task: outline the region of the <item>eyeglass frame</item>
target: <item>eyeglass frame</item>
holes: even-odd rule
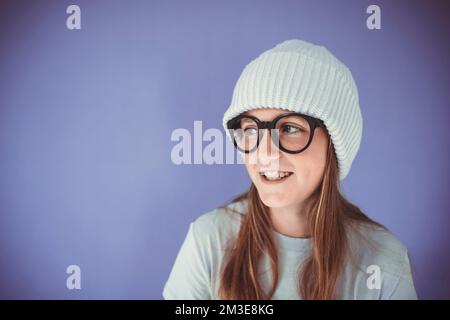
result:
[[[230,132],[233,139],[234,146],[239,150],[247,154],[256,150],[259,146],[263,136],[261,133],[263,129],[270,129],[269,133],[272,141],[274,142],[281,151],[291,154],[297,154],[302,152],[306,150],[312,142],[316,128],[325,127],[324,122],[320,119],[311,116],[296,112],[289,112],[280,115],[276,117],[271,121],[262,121],[256,117],[251,115],[241,114],[235,117],[227,122],[227,129],[232,130],[238,129],[236,126],[242,118],[249,118],[255,121],[257,125],[258,131],[257,143],[255,147],[250,150],[244,150],[239,147],[237,143],[234,135]],[[293,115],[302,117],[308,122],[310,129],[309,139],[306,145],[301,149],[297,151],[292,151],[287,149],[283,147],[281,143],[277,143],[274,138],[271,132],[275,130],[277,122],[282,119],[289,116],[293,116]]]

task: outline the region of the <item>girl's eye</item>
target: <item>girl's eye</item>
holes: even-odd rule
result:
[[[304,130],[300,128],[292,125],[284,125],[281,132],[290,134],[294,133],[301,132]]]
[[[247,128],[243,128],[243,131],[246,136],[250,136],[256,134],[257,132],[257,128],[251,127],[245,127]]]

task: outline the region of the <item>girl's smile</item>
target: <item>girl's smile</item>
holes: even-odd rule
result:
[[[293,174],[293,172],[279,171],[260,171],[260,176],[263,183],[272,184],[280,184],[286,182]]]

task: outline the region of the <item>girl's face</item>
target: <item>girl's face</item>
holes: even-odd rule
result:
[[[244,154],[244,161],[250,177],[257,189],[261,199],[266,206],[274,208],[289,207],[295,207],[302,208],[305,202],[314,192],[320,184],[324,171],[325,167],[328,142],[328,135],[324,128],[316,128],[314,134],[313,140],[307,149],[300,153],[296,154],[292,154],[286,153],[278,149],[271,139],[269,130],[265,130],[258,148],[254,151],[248,154]],[[264,109],[262,108],[246,112],[246,114],[254,116],[263,121],[270,121],[279,115],[289,111],[281,109]],[[262,174],[268,171],[279,171],[283,173],[290,173],[290,175],[280,180],[269,180]],[[266,174],[270,177],[270,173]]]

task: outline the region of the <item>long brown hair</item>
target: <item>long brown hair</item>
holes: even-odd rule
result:
[[[349,249],[348,231],[350,226],[356,223],[364,223],[384,227],[369,218],[356,206],[351,203],[341,194],[338,176],[338,165],[333,145],[329,139],[326,164],[322,180],[318,188],[311,196],[306,209],[308,225],[312,241],[311,253],[299,270],[298,285],[299,295],[304,299],[337,299],[336,293],[339,277],[342,273],[348,257]],[[261,201],[256,188],[252,182],[250,189],[234,198],[231,203],[248,199],[247,213],[243,215],[239,232],[230,249],[226,255],[220,273],[219,299],[262,300],[271,299],[276,289],[279,277],[277,248],[272,235],[273,229],[268,207]],[[268,253],[272,274],[272,285],[269,292],[263,292],[258,277],[258,267],[260,259],[264,253]]]

